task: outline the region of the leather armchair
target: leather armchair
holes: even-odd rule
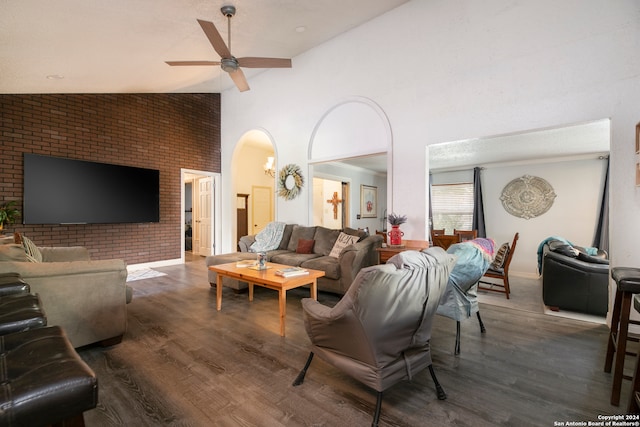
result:
[[[596,256],[588,255],[578,247],[573,247],[561,241],[553,240],[544,244],[542,266],[543,296],[544,304],[555,310],[561,309],[606,317],[608,306],[609,262],[606,258],[606,253],[600,250]]]
[[[385,264],[365,268],[360,271],[345,295],[332,309],[310,298],[302,299],[305,327],[311,342],[311,350],[307,363],[294,382],[294,386],[301,384],[315,353],[325,361],[378,392],[373,425],[377,425],[380,412],[383,391],[402,380],[410,379],[424,368],[428,368],[434,381],[439,399],[445,399],[446,395],[436,378],[432,365],[430,346],[432,322],[456,258],[437,246],[421,252],[415,251],[404,251],[394,256]]]

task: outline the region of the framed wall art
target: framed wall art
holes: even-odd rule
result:
[[[361,185],[361,203],[360,214],[361,218],[377,218],[377,187],[365,185]]]

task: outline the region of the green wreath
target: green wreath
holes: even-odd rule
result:
[[[287,200],[292,200],[298,196],[304,184],[304,179],[302,175],[302,172],[299,166],[294,164],[288,164],[281,169],[279,173],[278,186],[278,195]]]

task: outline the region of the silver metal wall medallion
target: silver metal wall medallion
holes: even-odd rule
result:
[[[553,203],[556,195],[551,185],[544,179],[527,175],[525,175],[509,182],[502,191],[500,199],[505,210],[512,215],[520,218],[529,219],[542,215],[549,210]]]

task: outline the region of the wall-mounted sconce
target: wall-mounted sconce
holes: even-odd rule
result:
[[[268,156],[267,161],[263,166],[265,174],[272,176],[270,177],[275,177],[274,157]]]

